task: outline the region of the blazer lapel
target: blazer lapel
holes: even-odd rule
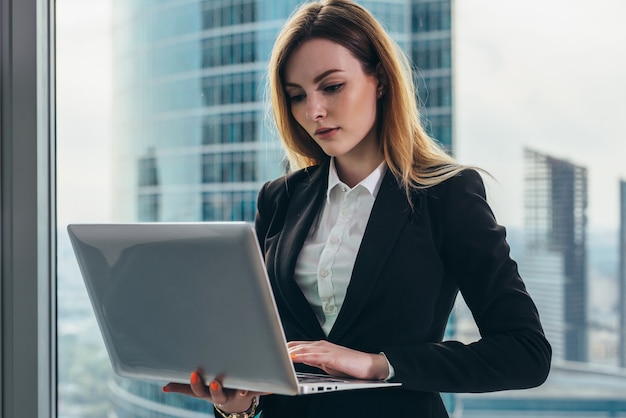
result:
[[[325,335],[313,311],[294,278],[296,261],[312,225],[318,214],[326,196],[329,163],[325,163],[318,167],[310,176],[307,181],[301,182],[294,186],[285,218],[283,232],[277,244],[275,268],[275,274],[279,292],[295,318],[310,335],[311,339],[324,339]]]
[[[371,213],[357,256],[345,299],[337,319],[328,337],[330,341],[339,341],[341,337],[358,317],[381,272],[383,264],[387,258],[411,211],[404,191],[399,188],[396,180],[391,172],[387,170]]]

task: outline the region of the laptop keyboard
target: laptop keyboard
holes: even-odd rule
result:
[[[310,373],[297,372],[296,375],[300,383],[305,383],[326,382],[330,382],[339,383],[350,382],[353,380],[348,379],[344,379],[327,375],[318,374]]]

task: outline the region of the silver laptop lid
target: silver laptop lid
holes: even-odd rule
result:
[[[121,376],[159,381],[188,382],[191,371],[202,368],[206,382],[216,376],[224,376],[224,386],[280,394],[297,394],[297,384],[293,367],[288,355],[284,336],[254,230],[251,224],[240,222],[209,222],[203,223],[71,224],[68,231],[114,371]]]

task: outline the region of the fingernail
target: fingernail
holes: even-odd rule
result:
[[[197,372],[192,372],[190,378],[191,383],[193,384],[197,384],[199,379]]]
[[[167,386],[163,386],[162,389],[163,392],[170,392],[170,390]]]
[[[293,359],[297,358],[297,354],[292,354],[291,353],[290,358]]]
[[[219,384],[215,381],[211,381],[209,385],[211,391],[217,391],[219,388]]]

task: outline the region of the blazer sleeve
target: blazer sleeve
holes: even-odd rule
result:
[[[282,230],[286,211],[289,205],[290,195],[290,191],[294,183],[301,181],[301,178],[305,177],[305,172],[302,170],[297,172],[265,183],[261,188],[257,197],[257,207],[254,224],[256,233],[258,238],[262,253],[266,255],[266,241],[269,235],[278,236]]]
[[[272,208],[266,208],[267,204],[270,200],[266,197],[268,193],[267,192],[268,187],[270,184],[270,182],[266,182],[260,190],[257,197],[257,208],[256,212],[254,225],[257,236],[261,249],[262,254],[265,254],[265,242],[264,237],[266,236],[269,225],[268,224],[268,218],[267,214]]]
[[[384,351],[395,370],[394,381],[403,382],[403,389],[443,392],[483,392],[534,387],[544,382],[548,375],[551,359],[551,348],[544,335],[537,310],[518,273],[517,264],[509,257],[509,247],[505,239],[505,229],[498,225],[486,199],[485,189],[480,175],[475,170],[467,170],[438,186],[435,195],[429,197],[428,209],[444,267],[445,278],[456,283],[472,313],[481,335],[481,339],[468,345],[457,341],[431,342],[412,346],[385,347]]]

